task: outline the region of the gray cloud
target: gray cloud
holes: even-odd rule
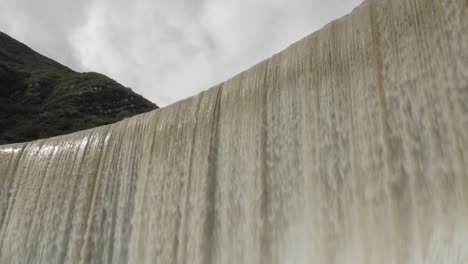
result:
[[[0,0],[0,29],[15,38],[25,43],[45,55],[53,58],[68,66],[72,67],[79,70],[81,64],[79,59],[71,48],[70,37],[70,33],[82,26],[87,19],[88,6],[91,1],[85,0],[80,1],[66,0],[44,0],[40,1],[20,0]]]
[[[34,1],[30,0],[0,0],[0,29],[31,46],[38,51],[68,66],[80,71],[95,71],[103,73],[142,94],[149,99],[163,106],[201,91],[222,81],[285,48],[290,44],[319,29],[328,22],[345,14],[363,0],[330,0],[326,1],[310,0],[146,0],[125,1],[121,0],[87,0],[83,1],[59,0]]]

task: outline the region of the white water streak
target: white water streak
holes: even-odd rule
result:
[[[282,52],[227,81],[200,94],[164,108],[111,125],[63,136],[28,143],[0,146],[0,263],[296,263],[379,263],[390,264],[413,263],[468,263],[468,77],[467,43],[468,29],[468,3],[464,0],[369,0],[348,15],[298,42]]]

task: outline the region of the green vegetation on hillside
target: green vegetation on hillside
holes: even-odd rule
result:
[[[78,73],[52,60],[37,53],[25,45],[0,32],[0,144],[21,142],[50,137],[112,123],[134,115],[156,109],[156,105],[113,80],[99,73]]]

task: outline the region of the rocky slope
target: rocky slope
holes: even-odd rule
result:
[[[115,122],[131,116],[158,108],[156,105],[113,80],[101,74],[92,72],[84,73],[78,73],[38,53],[0,31],[0,144],[29,141],[73,132]]]

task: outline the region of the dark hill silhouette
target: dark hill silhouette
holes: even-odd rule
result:
[[[69,133],[102,125],[113,123],[137,114],[150,111],[158,108],[158,106],[115,81],[101,74],[92,72],[84,73],[78,73],[65,66],[38,53],[27,46],[4,33],[0,32],[0,144],[21,142],[50,137]]]

